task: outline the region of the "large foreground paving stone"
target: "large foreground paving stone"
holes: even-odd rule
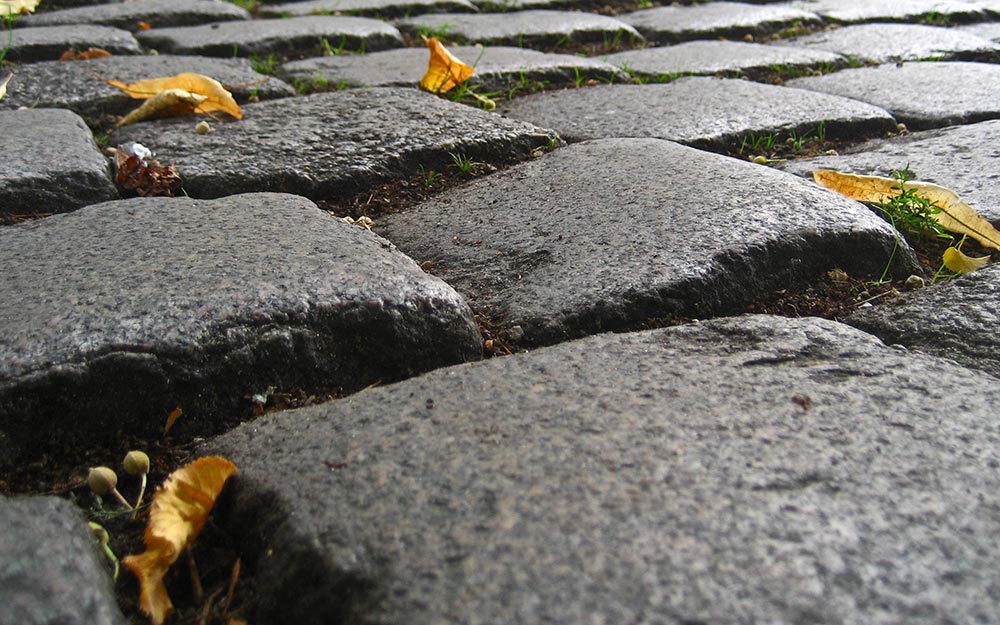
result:
[[[92,124],[109,121],[108,116],[123,115],[139,106],[140,101],[130,98],[120,90],[103,82],[96,76],[128,82],[175,75],[186,72],[199,73],[213,78],[228,86],[237,102],[245,103],[253,97],[262,100],[295,95],[294,88],[278,79],[261,74],[253,70],[247,59],[221,59],[191,56],[155,55],[136,55],[70,62],[52,61],[20,65],[8,86],[8,93],[0,102],[0,108],[40,107],[67,108],[79,114]]]
[[[753,4],[737,2],[715,1],[691,6],[665,6],[641,10],[618,16],[621,20],[632,25],[649,41],[662,44],[695,39],[726,38],[742,38],[746,35],[766,35],[797,24],[818,24],[821,20],[816,14],[799,8],[792,4]]]
[[[609,81],[628,79],[627,75],[612,65],[597,59],[563,54],[545,53],[523,48],[496,46],[452,46],[448,51],[469,64],[475,64],[475,74],[470,80],[471,84],[482,86],[483,90],[497,90],[543,83],[550,85],[572,85],[579,81],[590,79]],[[406,48],[359,55],[326,56],[290,62],[283,65],[280,70],[294,80],[317,86],[357,87],[364,86],[415,86],[427,70],[429,52],[424,48]]]
[[[414,259],[434,261],[434,270],[498,325],[519,327],[525,345],[547,344],[601,331],[635,328],[649,320],[678,314],[702,318],[734,311],[755,299],[838,266],[852,275],[877,275],[883,270],[895,242],[892,229],[862,205],[774,170],[655,139],[620,139],[579,143],[473,183],[379,222],[378,230]],[[908,262],[909,251],[899,257]]]
[[[134,32],[142,28],[139,24],[144,23],[157,27],[184,26],[212,22],[249,19],[250,15],[247,10],[230,3],[216,0],[144,0],[140,2],[128,2],[82,7],[38,13],[18,20],[18,25],[31,26],[46,26],[80,24],[95,24],[113,27]]]
[[[299,16],[315,14],[332,13],[350,15],[372,15],[384,17],[429,13],[477,11],[476,6],[468,0],[310,0],[304,1],[262,6],[259,11],[264,15]]]
[[[822,123],[829,138],[856,139],[881,135],[895,130],[896,123],[887,111],[857,101],[808,91],[755,83],[742,80],[689,77],[666,84],[629,85],[608,85],[540,93],[516,99],[504,105],[504,112],[510,116],[553,129],[567,141],[613,137],[655,137],[718,150],[739,148],[741,139],[752,133],[760,135],[778,133],[784,135],[813,133]]]
[[[1000,156],[1000,120],[917,133],[885,140],[874,140],[860,145],[841,155],[792,160],[779,165],[784,170],[810,178],[815,169],[827,169],[867,175],[891,176],[892,170],[900,170],[908,165],[915,179],[936,183],[954,190],[968,203],[994,224],[1000,225],[1000,177],[996,165]]]
[[[241,427],[211,444],[210,452],[224,454],[238,464],[233,505],[220,507],[218,516],[256,567],[257,622],[312,624],[348,622],[360,624],[647,623],[735,625],[749,623],[927,625],[1000,622],[998,478],[1000,381],[947,362],[886,347],[871,336],[827,320],[760,317],[719,320],[644,333],[605,335],[488,362],[451,368],[313,408],[280,414]]]
[[[845,70],[824,76],[809,77],[790,81],[786,85],[859,100],[884,108],[912,131],[951,125],[966,124],[1000,117],[1000,103],[995,96],[1000,90],[1000,65],[981,63],[955,62],[916,62],[898,66],[894,64]]]
[[[658,77],[676,74],[700,74],[739,73],[754,77],[761,74],[771,74],[820,67],[833,70],[846,63],[846,59],[838,54],[819,50],[729,41],[693,41],[681,44],[621,52],[604,57],[606,61],[640,76]]]
[[[982,370],[1000,379],[1000,340],[996,331],[1000,316],[1000,265],[991,265],[973,273],[927,288],[912,292],[885,305],[864,310],[852,316],[847,322],[875,334],[888,343],[896,343],[925,352],[952,359],[966,366]]]
[[[29,109],[12,111],[0,111],[0,188],[0,215],[7,217],[51,214],[71,211],[83,206],[119,198],[118,193],[110,176],[108,161],[98,148],[89,129],[81,118],[70,111],[58,109]]]
[[[127,622],[116,604],[107,562],[98,550],[98,544],[79,509],[65,500],[53,497],[4,498],[0,495],[0,525],[4,528],[0,535],[0,623],[7,625],[121,625]]]
[[[448,285],[430,276],[377,235],[330,216],[302,197],[279,194],[249,194],[209,202],[182,198],[140,198],[97,205],[69,214],[0,230],[0,291],[6,295],[0,301],[0,430],[8,435],[15,453],[38,454],[50,445],[116,442],[123,432],[150,436],[163,429],[163,417],[177,406],[185,411],[177,426],[196,431],[218,431],[250,406],[246,397],[270,387],[341,388],[346,391],[481,357],[481,339],[468,306]]]
[[[403,20],[400,27],[406,30],[415,31],[419,29],[443,30],[446,38],[466,43],[478,43],[494,45],[531,46],[556,46],[566,43],[589,43],[619,40],[641,40],[639,33],[631,26],[615,18],[590,13],[546,10],[528,10],[505,13],[464,14],[441,14],[425,15]]]
[[[102,49],[115,55],[139,54],[141,50],[139,43],[129,31],[105,26],[83,24],[68,26],[52,26],[32,28],[18,28],[10,31],[10,43],[8,48],[5,34],[4,44],[8,51],[4,60],[18,62],[30,62],[59,59],[61,55],[69,49],[84,50],[94,47]]]
[[[133,139],[154,150],[162,162],[175,164],[184,179],[184,189],[193,197],[215,197],[250,191],[287,191],[317,199],[343,195],[387,179],[416,173],[423,167],[430,170],[454,162],[449,153],[462,154],[474,160],[498,164],[526,158],[531,150],[555,141],[553,132],[452,102],[416,89],[396,88],[372,88],[326,93],[246,105],[242,121],[215,125],[216,132],[204,136],[193,133],[191,120],[165,120],[126,126],[112,134],[114,144]],[[246,150],[233,150],[239,146],[253,146]]]
[[[143,45],[165,53],[216,56],[226,57],[277,54],[322,54],[325,42],[330,46],[351,51],[372,51],[403,46],[399,30],[387,23],[370,18],[323,15],[282,19],[264,19],[172,28],[159,28],[136,33]]]
[[[954,29],[912,24],[860,24],[781,41],[776,44],[815,48],[835,52],[862,62],[888,63],[901,61],[936,60],[977,61],[993,62],[1000,51],[1000,45],[970,33]]]

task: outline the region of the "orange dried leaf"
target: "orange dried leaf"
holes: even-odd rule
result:
[[[430,51],[430,58],[427,72],[421,80],[420,85],[423,89],[436,94],[445,93],[469,79],[474,73],[474,69],[460,60],[449,52],[436,38],[424,38]]]
[[[113,55],[109,52],[101,48],[93,47],[83,51],[78,51],[74,48],[71,47],[62,54],[59,59],[61,61],[66,61],[85,60],[101,58],[108,58]]]
[[[235,465],[222,457],[204,457],[190,463],[172,473],[154,495],[145,536],[146,552],[126,557],[121,562],[138,577],[140,585],[140,610],[149,617],[153,625],[161,625],[173,611],[173,606],[163,582],[166,572],[179,556],[196,538],[207,521],[210,512],[225,483],[236,471]]]
[[[182,408],[177,406],[173,411],[170,412],[167,418],[163,433],[166,435],[170,430],[173,426],[176,421],[183,413]]]
[[[242,111],[230,92],[219,82],[209,77],[194,73],[184,73],[174,76],[127,83],[115,80],[102,79],[108,84],[119,88],[135,99],[147,99],[153,97],[162,92],[172,89],[178,89],[207,98],[195,109],[195,113],[209,113],[220,111],[228,114],[237,119],[242,119]]]
[[[139,107],[120,120],[117,125],[120,127],[129,124],[152,119],[181,116],[194,113],[206,100],[205,96],[193,93],[180,89],[167,89],[148,99]]]
[[[33,13],[41,0],[0,0],[0,17],[5,17],[13,15]]]

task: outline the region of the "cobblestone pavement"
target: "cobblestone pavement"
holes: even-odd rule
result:
[[[215,513],[214,529],[245,562],[239,616],[254,624],[507,624],[1000,623],[1000,441],[997,319],[1000,273],[992,267],[930,284],[940,249],[909,243],[872,209],[813,184],[816,168],[883,176],[908,167],[913,177],[950,187],[995,225],[1000,216],[1000,4],[991,0],[648,3],[559,0],[311,0],[246,8],[218,0],[143,0],[119,3],[43,0],[36,14],[16,17],[1,35],[0,81],[12,73],[0,113],[0,486],[0,625],[143,623],[132,602],[118,605],[108,567],[84,525],[93,503],[81,487],[62,497],[19,494],[9,480],[71,448],[118,450],[122,440],[159,440],[167,414],[183,409],[172,436],[199,441],[194,453],[226,455],[239,469]],[[243,118],[186,116],[115,126],[138,103],[109,83],[183,74],[203,73],[230,87]],[[146,146],[181,175],[179,197],[127,197],[107,154],[131,141]],[[741,313],[821,283],[850,285],[854,311],[831,319]],[[440,97],[417,88],[429,57],[420,35],[437,37],[477,71],[467,85]],[[339,398],[253,418],[291,394]],[[109,57],[59,60],[69,49],[110,51]],[[881,276],[896,287],[858,295]],[[189,600],[174,619],[199,623]]]

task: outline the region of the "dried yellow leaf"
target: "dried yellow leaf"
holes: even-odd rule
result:
[[[159,93],[145,101],[141,106],[130,113],[118,122],[119,127],[145,120],[181,116],[194,113],[207,97],[180,89],[169,89]]]
[[[967,235],[986,247],[1000,250],[1000,232],[995,228],[974,209],[960,199],[958,194],[948,188],[927,182],[907,181],[905,187],[932,202],[941,212],[931,215],[943,228],[955,233]],[[819,184],[859,201],[877,203],[883,203],[901,194],[900,182],[892,178],[841,173],[828,170],[818,170],[813,173],[814,180]]]
[[[7,90],[7,86],[10,81],[13,77],[13,75],[11,72],[0,84],[0,100],[6,95]]]
[[[0,17],[5,17],[13,15],[33,13],[41,0],[0,0]]]
[[[986,265],[990,261],[990,256],[980,257],[971,257],[965,254],[960,250],[954,247],[948,247],[943,254],[943,264],[950,270],[957,273],[968,273],[976,270]]]
[[[242,119],[242,112],[232,95],[221,83],[209,77],[194,73],[183,73],[174,76],[127,83],[115,80],[102,79],[107,83],[122,90],[134,99],[147,99],[153,97],[162,92],[173,89],[179,89],[205,98],[193,112],[198,113],[209,113],[220,111],[228,114],[237,119]]]
[[[207,521],[210,512],[226,481],[236,470],[235,465],[222,457],[204,457],[190,463],[172,473],[154,495],[145,536],[146,552],[126,557],[121,562],[138,577],[140,585],[140,610],[149,617],[153,625],[161,625],[173,611],[173,606],[163,582],[164,574],[179,556],[196,538]]]
[[[428,70],[419,83],[422,88],[432,93],[438,94],[445,93],[469,79],[474,73],[474,69],[460,60],[449,52],[437,39],[432,37],[424,39],[430,51]]]

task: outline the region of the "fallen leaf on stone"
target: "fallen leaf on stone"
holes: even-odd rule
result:
[[[968,235],[986,247],[1000,250],[1000,232],[995,228],[974,209],[960,199],[957,193],[945,187],[926,182],[909,181],[905,183],[907,190],[913,190],[918,195],[931,201],[941,211],[932,216],[943,228],[958,234]],[[858,201],[876,203],[882,203],[901,194],[900,183],[897,179],[874,176],[866,176],[843,173],[827,170],[817,170],[812,174],[817,183]]]
[[[209,77],[194,73],[182,73],[175,76],[140,81],[129,83],[101,78],[105,82],[122,90],[134,99],[149,99],[162,92],[173,89],[179,89],[205,98],[192,112],[209,114],[218,111],[228,114],[237,119],[242,119],[242,112],[232,95],[221,83]]]
[[[146,550],[141,554],[128,556],[121,561],[138,578],[140,585],[140,610],[149,617],[153,625],[160,625],[173,611],[173,606],[163,582],[164,575],[184,550],[191,545],[202,529],[225,483],[236,471],[235,465],[227,459],[219,457],[202,457],[173,472],[159,488],[153,498],[144,539]]]
[[[970,257],[955,247],[948,247],[943,254],[943,264],[950,270],[957,273],[968,273],[976,270],[986,265],[990,261],[990,256],[980,257]]]
[[[13,15],[33,13],[41,0],[0,0],[0,17],[4,17]]]
[[[100,48],[92,47],[82,51],[78,51],[74,48],[70,48],[61,55],[59,61],[68,61],[85,60],[101,58],[108,58],[112,56],[112,53]]]
[[[0,84],[0,100],[6,95],[7,90],[7,86],[10,81],[13,77],[13,75],[11,72]]]
[[[195,113],[200,105],[208,99],[204,96],[181,89],[174,88],[163,91],[148,99],[139,107],[121,119],[118,123],[119,127],[133,123],[154,119],[182,116]]]
[[[114,158],[115,172],[115,183],[124,196],[128,191],[140,196],[159,196],[172,197],[183,181],[173,165],[164,166],[152,157],[152,153],[140,144],[130,142],[117,147]],[[168,429],[172,422],[168,416]],[[173,419],[180,415],[178,407],[178,413]]]
[[[427,72],[421,80],[420,85],[423,89],[436,94],[445,93],[469,79],[474,73],[474,69],[460,60],[449,52],[436,38],[425,38],[423,38],[430,51],[430,58]]]

